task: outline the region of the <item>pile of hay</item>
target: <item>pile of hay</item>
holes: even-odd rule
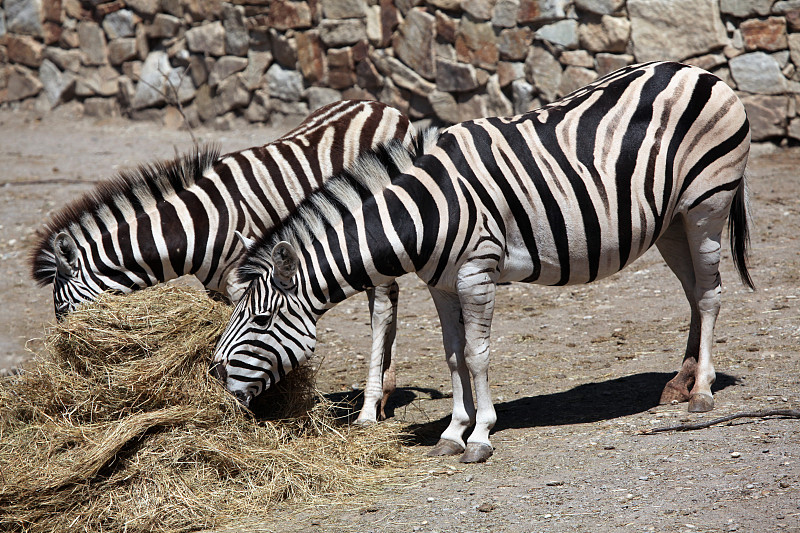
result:
[[[362,430],[337,424],[331,407],[313,391],[311,370],[299,369],[270,395],[271,420],[258,419],[240,406],[207,371],[214,345],[227,322],[231,309],[208,299],[200,290],[173,287],[161,287],[124,296],[103,296],[98,302],[84,307],[53,328],[46,341],[47,348],[19,375],[0,380],[0,529],[39,531],[180,531],[220,525],[230,519],[262,515],[279,500],[360,493],[391,477],[398,460],[400,434],[397,425],[383,424]]]

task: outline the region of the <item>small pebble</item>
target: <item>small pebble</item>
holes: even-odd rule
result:
[[[427,500],[428,503],[434,502],[436,500],[432,497],[428,497]]]
[[[480,512],[488,513],[495,509],[495,505],[491,503],[487,502],[485,502],[478,506],[477,510]]]
[[[737,452],[732,452],[731,455],[732,458],[737,458],[741,457],[741,453]]]
[[[552,480],[554,481],[549,481],[545,484],[548,486],[560,486],[564,485],[564,482],[562,481],[558,481]]]
[[[473,475],[468,475],[465,480],[467,482],[471,482],[473,478]]]

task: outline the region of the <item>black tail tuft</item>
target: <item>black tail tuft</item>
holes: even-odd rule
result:
[[[755,286],[748,271],[747,260],[750,238],[748,224],[746,189],[745,178],[743,178],[733,199],[729,215],[728,222],[730,245],[733,256],[733,260],[743,284],[754,290]]]

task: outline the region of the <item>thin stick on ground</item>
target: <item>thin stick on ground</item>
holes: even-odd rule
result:
[[[683,424],[671,426],[660,427],[641,431],[640,434],[647,435],[664,432],[673,431],[686,431],[702,429],[718,424],[727,422],[741,418],[764,418],[776,416],[784,418],[800,418],[800,410],[784,409],[773,409],[751,412],[741,412],[714,419],[708,421],[691,424]]]

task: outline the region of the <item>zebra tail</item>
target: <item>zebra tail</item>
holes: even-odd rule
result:
[[[740,184],[733,199],[728,220],[728,224],[730,243],[734,264],[737,269],[742,283],[751,289],[756,289],[748,270],[747,262],[750,239],[748,223],[747,205],[746,174]]]

